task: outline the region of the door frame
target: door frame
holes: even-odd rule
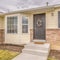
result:
[[[45,42],[46,40],[46,13],[41,13],[41,14],[33,14],[33,41],[37,41],[38,40],[38,43],[40,41],[41,42]],[[44,14],[45,14],[45,39],[43,40],[40,39],[34,39],[34,15],[39,15]]]

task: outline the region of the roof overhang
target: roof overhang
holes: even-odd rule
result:
[[[33,12],[39,10],[37,11],[41,10],[39,11],[45,10],[49,10],[49,9],[53,10],[55,8],[60,7],[60,4],[56,5],[53,5],[40,7],[27,9],[15,11],[10,12],[6,13],[4,13],[0,14],[0,16],[5,16],[6,15],[19,13],[24,13]]]

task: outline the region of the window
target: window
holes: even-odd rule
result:
[[[22,17],[22,33],[28,33],[28,18],[26,17]]]
[[[7,33],[17,33],[17,16],[12,16],[14,17],[7,17]]]
[[[58,13],[58,28],[60,28],[60,10]]]

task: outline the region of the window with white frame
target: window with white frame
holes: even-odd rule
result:
[[[17,33],[17,16],[10,16],[12,17],[7,17],[7,33]]]
[[[22,33],[28,33],[28,18],[25,16],[23,16],[22,19]]]

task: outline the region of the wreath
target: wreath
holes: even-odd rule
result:
[[[40,20],[37,21],[37,26],[40,27],[42,26],[42,21]]]

